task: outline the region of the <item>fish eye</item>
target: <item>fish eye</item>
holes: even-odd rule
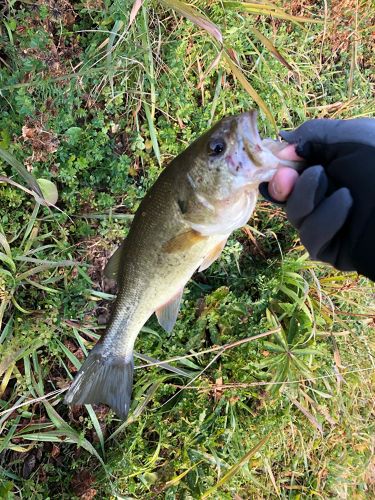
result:
[[[226,148],[226,144],[224,140],[219,138],[215,138],[217,139],[211,139],[208,143],[208,152],[209,156],[213,156],[213,157],[221,155],[225,150]]]

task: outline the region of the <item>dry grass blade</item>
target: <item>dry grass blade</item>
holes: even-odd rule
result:
[[[251,97],[259,107],[263,111],[275,130],[277,132],[277,128],[275,120],[270,110],[262,98],[249,82],[241,70],[233,60],[230,56],[228,52],[224,52],[223,56],[229,68],[232,73],[238,80]]]
[[[310,422],[313,426],[313,427],[319,431],[322,436],[323,436],[323,430],[322,426],[312,414],[294,398],[290,398],[290,400],[303,414]]]
[[[248,452],[233,466],[229,470],[216,484],[216,485],[211,488],[204,493],[201,498],[203,500],[207,498],[215,492],[219,488],[228,482],[245,464],[249,461],[252,456],[258,452],[269,439],[272,433],[270,433],[260,440],[256,446],[255,446]]]
[[[32,190],[36,193],[38,197],[44,200],[43,194],[36,180],[33,175],[29,173],[22,163],[17,160],[12,154],[5,150],[0,147],[0,158],[14,168],[17,172],[27,183]]]
[[[276,6],[270,2],[264,3],[247,2],[229,1],[224,1],[223,3],[225,7],[226,7],[256,15],[263,15],[272,16],[277,18],[294,22],[299,23],[323,23],[322,20],[308,17],[300,16],[296,16],[289,14],[282,9]]]
[[[0,176],[0,183],[2,182],[7,183],[22,190],[23,191],[31,195],[35,198],[38,203],[45,205],[46,203],[42,197],[37,194],[34,190],[31,190],[23,186],[9,178],[4,176]]]
[[[216,68],[219,63],[222,56],[222,51],[220,51],[212,62],[207,69],[200,78],[199,82],[197,86],[197,89],[201,89],[203,85],[204,81],[208,76],[214,68]]]
[[[294,71],[292,67],[288,62],[280,53],[268,38],[266,37],[258,30],[253,26],[250,28],[252,32],[256,37],[267,49],[271,54],[275,56],[278,61],[291,71]]]
[[[219,28],[203,14],[199,12],[197,8],[193,6],[179,0],[160,0],[165,6],[174,10],[191,21],[192,22],[206,31],[212,36],[221,44],[223,43],[223,37],[221,32]]]
[[[205,30],[221,44],[223,43],[223,38],[220,29],[205,16],[202,14],[194,7],[178,0],[161,0],[166,6],[175,10],[188,19]],[[248,81],[237,64],[234,53],[229,47],[223,54],[223,57],[227,63],[231,72],[238,80],[259,107],[265,114],[275,130],[277,131],[276,123],[272,114],[268,107],[262,98]]]
[[[132,25],[143,3],[143,0],[135,0],[131,11],[129,21],[128,28]]]

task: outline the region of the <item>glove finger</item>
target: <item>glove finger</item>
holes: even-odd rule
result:
[[[304,123],[296,129],[292,131],[281,131],[280,136],[289,143],[294,143],[302,146],[306,142],[318,143],[328,145],[348,142],[375,146],[375,120],[370,118],[357,118],[359,119],[343,120],[321,119],[310,120]]]
[[[338,255],[333,255],[329,248],[329,243],[344,224],[351,208],[353,201],[350,191],[346,188],[341,188],[327,198],[314,210],[312,214],[305,219],[300,229],[300,240],[309,252],[310,256],[313,260],[324,260],[334,265]],[[337,246],[336,254],[340,246]]]
[[[316,207],[322,200],[327,192],[328,184],[328,180],[326,175],[322,166],[318,165],[318,166],[311,167],[304,171],[298,179],[294,188],[294,189],[287,202],[287,216],[292,225],[298,229],[309,214],[313,212]]]

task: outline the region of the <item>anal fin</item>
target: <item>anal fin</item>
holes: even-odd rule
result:
[[[177,294],[173,296],[171,300],[155,311],[159,324],[169,333],[171,332],[175,324],[178,314],[180,308],[183,291],[183,287]]]
[[[203,271],[209,267],[213,262],[219,258],[224,248],[227,241],[226,237],[225,239],[219,242],[206,256],[204,260],[200,266],[198,270],[199,272]]]

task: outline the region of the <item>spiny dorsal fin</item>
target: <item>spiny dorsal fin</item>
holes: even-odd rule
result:
[[[198,270],[199,272],[203,271],[209,267],[213,262],[219,258],[224,248],[227,241],[227,237],[225,239],[221,241],[209,252],[200,266]]]
[[[169,333],[171,332],[175,324],[181,304],[181,300],[183,292],[183,287],[173,298],[161,307],[155,311],[159,324]]]
[[[119,271],[122,252],[124,248],[125,243],[125,239],[112,255],[108,261],[104,269],[104,274],[106,278],[111,279],[117,279],[118,273]]]

